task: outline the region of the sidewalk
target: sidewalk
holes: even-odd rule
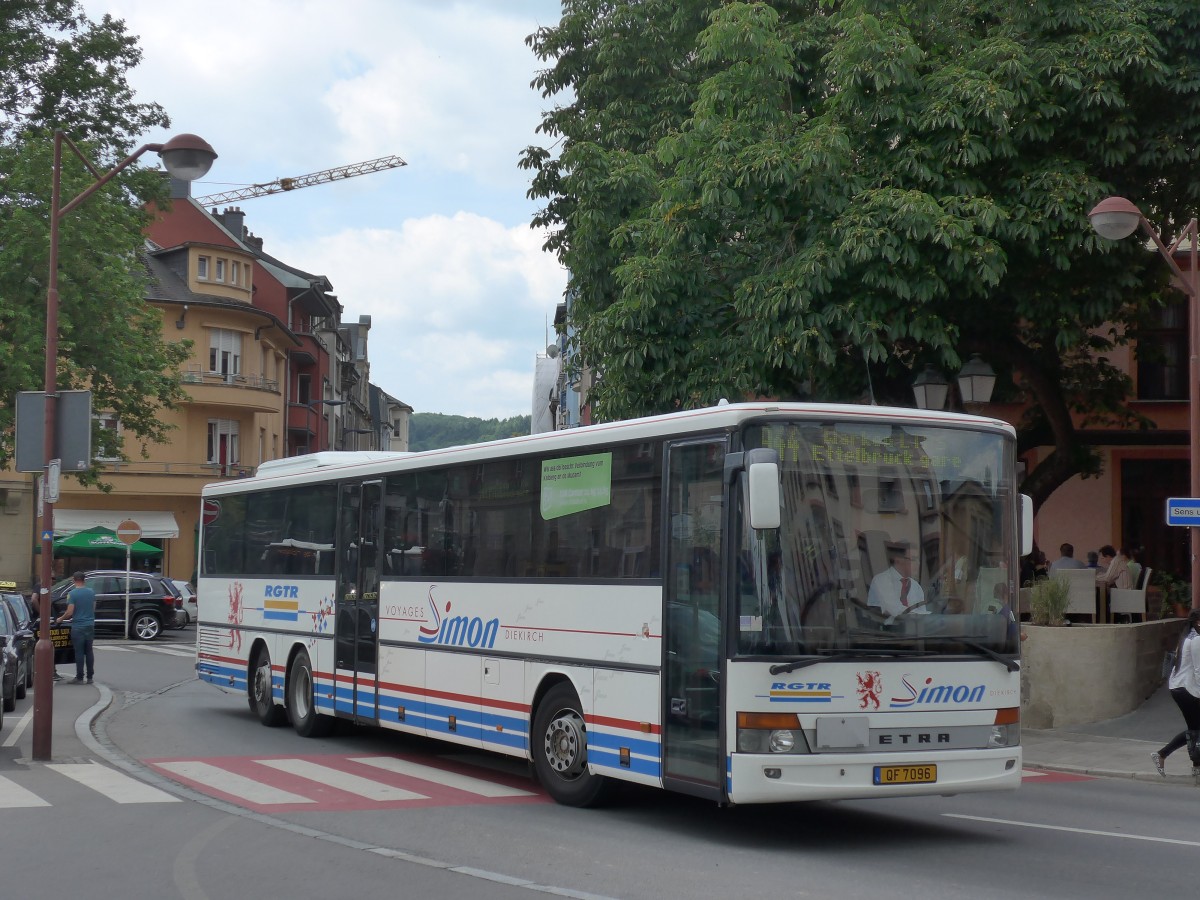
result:
[[[54,683],[51,737],[51,761],[59,763],[88,761],[97,755],[96,742],[90,731],[91,722],[111,703],[112,695],[109,689],[100,684],[72,684],[68,676],[62,681]],[[23,730],[15,744],[18,762],[32,762],[33,750],[33,726],[31,721]],[[8,737],[18,721],[14,713],[7,713],[5,719],[3,736]],[[36,705],[36,692],[30,694]],[[65,665],[64,670],[72,668]]]
[[[1164,684],[1133,713],[1099,723],[1044,730],[1022,729],[1024,766],[1085,774],[1154,780],[1190,786],[1195,785],[1186,748],[1176,751],[1166,761],[1167,778],[1160,779],[1149,756],[1185,727],[1182,717]]]

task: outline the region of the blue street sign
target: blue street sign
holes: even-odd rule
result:
[[[1166,505],[1166,521],[1168,525],[1193,526],[1200,526],[1200,498],[1168,498]]]
[[[41,535],[41,541],[53,540],[53,532],[49,531],[43,531]]]

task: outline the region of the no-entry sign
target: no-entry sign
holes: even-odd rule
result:
[[[140,539],[142,533],[140,527],[136,521],[127,519],[121,522],[118,526],[116,532],[118,539],[129,547]]]

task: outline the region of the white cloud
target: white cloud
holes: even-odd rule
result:
[[[565,286],[566,273],[552,256],[540,250],[541,238],[525,226],[508,227],[478,215],[461,212],[449,217],[440,215],[404,221],[399,229],[347,229],[298,241],[266,245],[267,252],[284,260],[304,260],[304,269],[327,276],[346,307],[349,320],[363,313],[372,317],[370,349],[373,382],[421,411],[486,410],[487,417],[527,414],[534,356],[546,345],[546,328]]]
[[[264,239],[266,252],[298,268],[330,277],[349,322],[371,314],[371,381],[421,411],[502,416],[528,413],[535,355],[546,347],[546,328],[565,287],[565,272],[540,246],[545,238],[527,227],[535,205],[525,197],[530,175],[516,168],[520,150],[543,139],[535,132],[545,101],[528,85],[541,64],[524,43],[525,36],[559,19],[559,0],[247,0],[207,0],[200,16],[186,6],[154,0],[82,0],[93,20],[107,13],[124,19],[144,52],[144,62],[129,76],[141,102],[159,102],[173,119],[173,130],[202,134],[221,154],[210,175],[192,191],[196,197],[395,154],[407,160],[404,168],[245,201],[247,228]]]

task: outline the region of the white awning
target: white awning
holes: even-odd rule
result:
[[[179,528],[172,513],[164,511],[114,510],[82,510],[54,508],[54,525],[55,537],[68,536],[98,526],[102,526],[116,531],[122,521],[131,520],[137,523],[141,529],[143,538],[157,539],[178,538]]]

